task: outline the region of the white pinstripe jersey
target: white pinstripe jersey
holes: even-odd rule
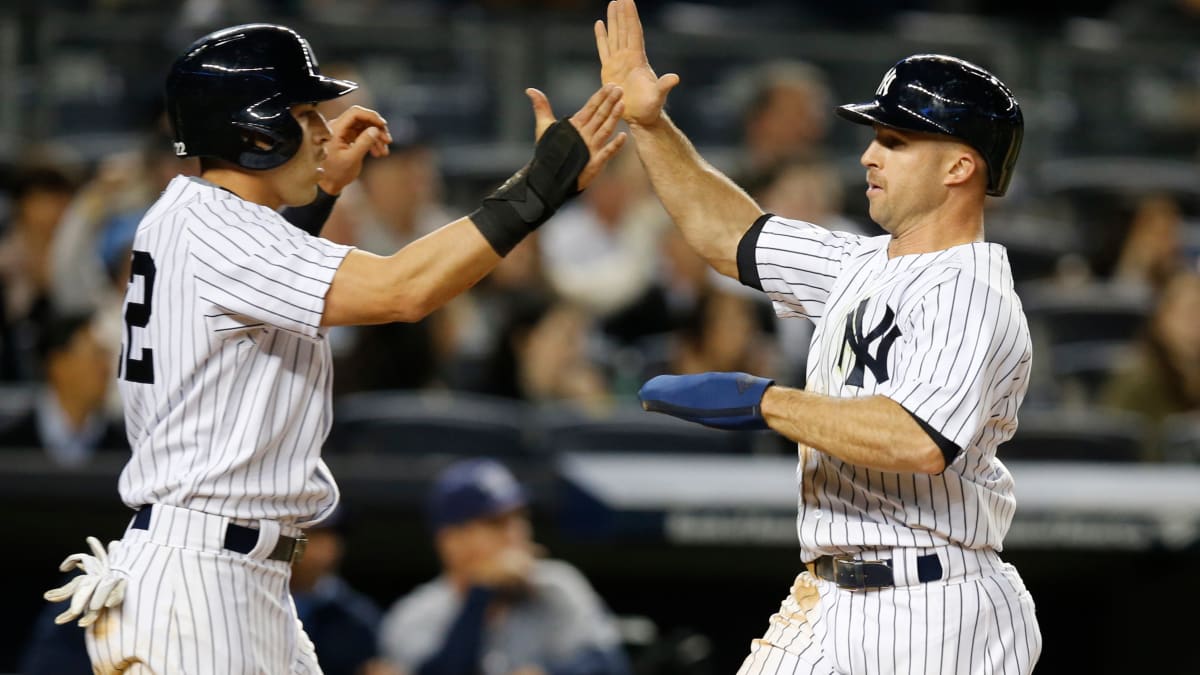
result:
[[[118,373],[132,455],[120,477],[119,491],[128,506],[159,503],[245,520],[274,519],[299,527],[321,518],[337,504],[338,489],[319,452],[331,425],[332,356],[320,324],[329,283],[350,248],[305,234],[270,208],[249,202],[205,181],[181,176],[175,177],[138,226],[133,245],[133,269],[125,300],[125,331]]]
[[[757,237],[755,259],[759,280],[781,317],[808,317],[815,322],[807,366],[806,390],[838,397],[887,396],[960,450],[941,475],[887,472],[856,466],[811,448],[801,447],[798,472],[801,488],[798,528],[803,558],[882,547],[955,545],[1000,550],[1015,508],[1012,476],[996,457],[997,446],[1012,437],[1017,425],[1017,411],[1027,389],[1032,349],[1026,320],[1015,290],[1005,249],[997,244],[973,243],[936,252],[887,258],[890,236],[864,237],[829,231],[809,223],[770,217]]]

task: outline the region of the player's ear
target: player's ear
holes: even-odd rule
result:
[[[986,168],[979,154],[968,146],[960,144],[954,144],[948,156],[948,163],[949,167],[945,175],[944,184],[948,187],[965,184],[974,180],[986,180]]]

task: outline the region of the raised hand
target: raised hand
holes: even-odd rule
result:
[[[606,85],[594,93],[581,109],[568,119],[588,147],[589,161],[578,177],[576,188],[582,192],[626,141],[626,135],[623,131],[614,137],[613,133],[623,111],[622,90],[614,85]],[[547,97],[539,90],[531,88],[525,91],[531,100],[535,117],[535,138],[540,139],[544,133],[556,120]]]
[[[369,152],[374,158],[388,155],[388,145],[392,140],[386,121],[375,111],[357,105],[349,108],[329,123],[332,135],[325,147],[326,157],[322,164],[321,189],[328,194],[338,195],[343,188],[358,177],[365,157]]]
[[[624,119],[631,125],[651,125],[659,119],[669,91],[679,83],[680,77],[672,72],[659,78],[649,65],[645,51],[643,29],[634,2],[630,0],[616,0],[608,4],[607,25],[599,19],[594,26],[598,53],[601,61],[601,81],[606,84],[614,84],[624,89]]]

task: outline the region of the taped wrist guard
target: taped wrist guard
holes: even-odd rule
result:
[[[566,119],[553,123],[537,143],[532,160],[484,200],[479,208],[468,216],[497,253],[503,257],[526,236],[551,217],[565,202],[578,193],[577,186],[578,177],[589,161],[589,151],[586,144],[573,126]]]

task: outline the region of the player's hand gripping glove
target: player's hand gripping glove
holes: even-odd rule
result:
[[[638,394],[644,410],[664,413],[689,421],[715,428],[737,430],[756,430],[769,428],[761,415],[761,402],[766,389],[774,384],[773,380],[739,372],[711,372],[691,375],[663,375],[655,377],[645,383]]]
[[[124,599],[126,580],[124,573],[110,568],[108,556],[119,548],[120,542],[110,542],[108,550],[94,537],[89,536],[86,540],[93,554],[79,553],[68,556],[58,568],[64,572],[79,568],[84,573],[73,578],[66,585],[44,592],[44,599],[53,602],[60,602],[70,598],[71,602],[67,610],[55,617],[55,624],[64,624],[82,615],[78,622],[79,627],[86,627],[94,623],[104,609],[119,606]]]
[[[480,207],[470,214],[470,218],[496,252],[503,257],[524,238],[552,216],[563,204],[578,193],[577,180],[589,161],[590,153],[586,143],[572,124],[566,120],[560,120],[549,127],[537,142],[532,160],[483,201]]]

